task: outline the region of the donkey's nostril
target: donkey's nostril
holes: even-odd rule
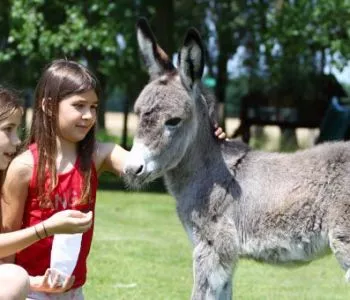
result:
[[[138,175],[140,175],[142,173],[143,169],[143,165],[141,165],[141,167],[140,165],[138,169],[137,169],[135,174]]]
[[[126,163],[123,170],[124,174],[126,174],[132,176],[139,176],[144,172],[145,168],[145,164],[143,163],[139,163],[135,162],[137,163]]]

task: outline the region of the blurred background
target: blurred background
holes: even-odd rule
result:
[[[329,139],[348,139],[349,123],[347,101],[350,89],[350,0],[344,0],[234,0],[121,0],[117,1],[101,0],[1,0],[0,7],[0,83],[20,90],[26,107],[30,107],[33,100],[33,90],[43,67],[53,59],[66,57],[87,65],[98,76],[103,89],[98,121],[101,139],[108,139],[110,135],[117,135],[121,145],[129,148],[136,121],[131,113],[134,100],[148,79],[139,58],[136,41],[135,24],[140,15],[148,18],[160,44],[174,59],[187,29],[193,25],[199,30],[206,44],[207,56],[204,84],[214,92],[218,101],[219,121],[230,137],[241,137],[254,147],[263,147],[266,140],[264,128],[271,128],[280,136],[290,149],[306,146]],[[298,139],[300,129],[304,131],[308,143],[302,144]],[[272,150],[282,149],[279,142]]]

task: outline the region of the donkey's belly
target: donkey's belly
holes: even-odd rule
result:
[[[283,239],[271,236],[267,236],[263,239],[251,238],[241,246],[241,251],[240,256],[271,263],[307,262],[317,257],[323,256],[329,252],[329,244],[327,235],[320,233],[307,238]]]

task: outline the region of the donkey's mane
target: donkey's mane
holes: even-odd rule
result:
[[[201,93],[203,96],[207,104],[209,117],[211,121],[212,124],[214,124],[218,122],[218,117],[216,107],[217,102],[215,96],[212,91],[211,91],[202,84],[200,86]]]

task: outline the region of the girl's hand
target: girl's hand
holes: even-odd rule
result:
[[[226,138],[226,134],[221,127],[218,126],[218,124],[215,124],[214,127],[216,129],[214,133],[217,138],[218,136],[218,139],[224,139]]]
[[[34,276],[36,277],[30,276],[30,286],[31,290],[35,292],[56,293],[61,293],[65,292],[70,289],[73,285],[75,278],[74,276],[68,276],[62,273],[57,270],[52,268],[48,268],[43,276]]]
[[[63,234],[82,233],[86,231],[91,227],[92,223],[93,216],[91,211],[87,213],[83,213],[79,211],[75,210],[64,210],[66,211],[61,211],[55,214],[46,220],[44,221],[43,225],[46,229],[47,235],[58,234]]]

